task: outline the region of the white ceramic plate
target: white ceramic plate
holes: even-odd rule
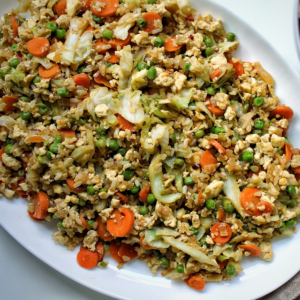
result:
[[[243,259],[241,264],[244,269],[233,281],[218,283],[208,283],[204,291],[199,293],[187,287],[181,280],[173,281],[165,279],[158,275],[154,277],[144,262],[134,261],[127,264],[120,271],[116,267],[117,263],[108,257],[109,263],[108,268],[104,270],[98,268],[93,270],[86,270],[80,267],[76,261],[77,250],[72,252],[66,251],[65,247],[54,243],[51,234],[56,225],[45,222],[38,223],[31,221],[27,214],[27,201],[23,199],[9,200],[2,198],[0,202],[0,221],[2,226],[22,245],[37,257],[61,273],[85,286],[118,299],[139,300],[162,299],[166,300],[197,299],[201,296],[202,300],[222,298],[223,299],[237,300],[256,299],[272,291],[290,279],[300,268],[300,263],[298,251],[300,244],[298,233],[289,238],[273,239],[274,258],[271,263],[267,263],[258,258]],[[300,80],[299,76],[282,58],[271,45],[266,42],[259,34],[232,13],[213,3],[202,0],[191,0],[192,5],[203,14],[210,13],[216,18],[221,18],[224,22],[226,30],[235,32],[241,44],[240,48],[234,57],[241,57],[243,61],[260,61],[265,68],[272,74],[276,82],[276,92],[283,103],[292,107],[296,113],[289,130],[289,136],[295,147],[300,147],[300,142],[297,133],[300,129],[299,115],[297,108]],[[12,2],[0,1],[0,12],[7,11]]]

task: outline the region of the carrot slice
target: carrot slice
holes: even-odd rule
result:
[[[47,69],[43,66],[41,65],[38,70],[41,77],[45,79],[50,79],[54,77],[60,73],[60,69],[58,65],[56,64],[54,64],[51,68]]]
[[[18,97],[14,96],[3,96],[2,98],[2,102],[5,103],[4,110],[5,111],[11,111],[19,109],[15,106],[13,105],[16,104],[18,101]]]
[[[216,77],[219,77],[217,76],[221,75],[221,71],[219,68],[217,69],[213,72],[212,72],[211,76],[210,76],[212,80]]]
[[[70,129],[58,129],[58,132],[61,137],[62,135],[62,139],[63,141],[67,138],[72,138],[76,137],[76,134],[74,130]]]
[[[243,65],[239,62],[234,63],[231,59],[228,63],[232,64],[234,69],[235,69],[235,74],[236,78],[237,78],[245,73],[244,70]]]
[[[223,116],[225,114],[225,110],[223,110],[216,106],[214,106],[210,103],[206,105],[207,109],[213,114],[217,116]]]
[[[87,189],[84,187],[76,187],[76,188],[74,187],[75,181],[73,179],[69,178],[65,180],[67,181],[66,182],[71,191],[77,193],[81,193],[85,191]]]
[[[83,12],[87,11],[90,7],[90,4],[91,0],[82,0],[82,10]]]
[[[255,206],[260,202],[260,197],[254,195],[259,192],[261,191],[259,190],[261,189],[248,187],[243,190],[240,195],[240,201],[243,208],[248,214],[253,215],[254,213]]]
[[[256,206],[254,210],[254,215],[256,216],[260,216],[260,215],[269,213],[270,215],[272,212],[272,206],[269,202],[263,201],[264,202],[259,202]],[[260,210],[259,208],[264,206],[264,210]]]
[[[117,49],[118,45],[119,46],[122,48],[127,45],[129,45],[131,41],[131,37],[129,33],[127,37],[125,40],[117,39],[115,38],[110,40],[104,39],[103,40],[106,44],[110,44],[112,48]]]
[[[101,84],[109,88],[111,88],[111,86],[109,82],[105,77],[100,76],[98,77],[94,77],[94,81],[99,84]]]
[[[33,137],[29,137],[25,142],[25,144],[36,143],[40,143],[45,141],[44,138],[43,138],[39,136],[31,136]]]
[[[110,243],[109,250],[111,255],[116,261],[120,263],[124,263],[123,259],[120,256],[118,252],[119,252],[119,247],[116,242],[117,241],[113,241]]]
[[[101,261],[104,255],[104,248],[102,243],[100,242],[97,243],[95,249],[96,247],[96,251],[98,254],[98,261]]]
[[[128,198],[126,196],[119,192],[114,193],[119,197],[122,204],[124,204],[128,203]]]
[[[106,61],[109,63],[116,63],[120,62],[120,58],[117,56],[116,55],[114,50],[108,50],[109,53],[111,57]]]
[[[2,147],[0,151],[0,160],[2,163],[2,156],[5,152],[5,147]]]
[[[66,14],[67,2],[68,1],[62,0],[58,2],[55,7],[55,10],[58,16],[60,16],[64,14]]]
[[[174,52],[179,50],[182,46],[183,45],[179,45],[175,46],[174,44],[175,38],[167,38],[165,41],[165,42],[164,46],[166,51],[170,52]]]
[[[87,269],[90,269],[95,268],[98,262],[98,252],[93,252],[88,249],[82,246],[81,245],[80,250],[77,255],[77,261],[80,266]]]
[[[210,141],[213,146],[220,152],[222,153],[220,154],[226,155],[226,151],[225,149],[220,143],[213,139],[210,140]]]
[[[119,6],[119,1],[117,0],[94,0],[90,2],[90,7],[93,14],[99,17],[103,17],[104,18],[112,16],[115,14]],[[100,11],[99,6],[104,4],[105,5],[104,7],[100,7],[101,9]]]
[[[13,32],[13,36],[15,39],[18,35],[18,23],[17,19],[13,16],[11,15],[9,15],[9,19],[12,27]]]
[[[41,191],[37,193],[34,198],[34,205],[35,217],[38,219],[45,219],[45,218],[47,215],[47,211],[49,207],[50,202],[49,201],[48,195],[45,192]]]
[[[143,236],[139,239],[141,240],[139,241],[141,246],[145,249],[147,250],[151,250],[153,248],[145,242],[144,243],[145,236]]]
[[[28,41],[26,45],[29,52],[31,54],[34,56],[41,57],[45,56],[49,53],[50,49],[50,44],[48,40],[44,37],[36,37],[38,38],[34,38],[29,41]]]
[[[124,261],[128,261],[127,260],[126,258],[130,258],[130,260],[134,259],[137,255],[137,252],[135,250],[133,245],[127,244],[121,244],[121,246],[119,248],[119,255]],[[124,260],[124,256],[126,257]]]
[[[120,128],[125,131],[127,129],[131,131],[131,132],[135,132],[136,131],[135,129],[135,125],[132,123],[128,121],[119,114],[116,115],[119,123]]]
[[[34,213],[27,211],[30,218],[35,221],[39,222],[43,221],[43,220],[35,218],[34,215]]]
[[[221,208],[219,208],[218,211],[216,218],[221,221],[223,221],[221,222],[225,221],[226,217],[226,215],[225,211]]]
[[[73,81],[75,82],[76,86],[82,86],[87,89],[89,88],[90,84],[90,80],[88,75],[84,73],[80,73],[82,74],[78,74],[74,76],[73,77]]]
[[[204,168],[210,165],[216,165],[218,162],[214,156],[213,156],[209,150],[206,150],[206,151],[202,153],[201,157],[201,161],[200,162],[201,166],[203,169],[207,169],[208,168]]]
[[[97,232],[100,238],[105,241],[111,241],[115,238],[114,237],[110,235],[110,234],[107,230],[105,225],[102,220],[100,216],[98,216],[96,220],[97,224],[98,222]]]
[[[132,231],[134,223],[134,214],[132,210],[128,208],[123,207],[120,209],[116,209],[112,212],[113,218],[109,218],[107,222],[107,229],[111,234],[112,236],[117,237],[124,237],[128,235]]]
[[[192,288],[198,291],[199,291],[203,290],[205,286],[205,282],[202,276],[198,275],[195,275],[189,278],[184,280],[187,285]]]
[[[294,113],[292,109],[290,107],[286,106],[277,106],[275,109],[270,112],[270,117],[276,117],[278,115],[283,118],[287,119],[291,119],[293,117]]]
[[[140,201],[147,202],[147,198],[150,193],[150,190],[146,188],[142,188],[140,192],[139,193],[139,198],[142,200]]]
[[[215,243],[224,244],[228,242],[231,238],[232,234],[232,231],[229,225],[225,223],[216,223],[211,229],[211,236],[213,240]],[[226,234],[227,231],[227,235],[222,235],[225,234]]]
[[[156,13],[152,12],[147,12],[142,15],[143,18],[146,19],[147,23],[146,27],[145,27],[141,30],[148,32],[150,34],[152,34],[155,29],[157,29],[157,26],[155,26],[155,23],[158,21],[162,22],[162,19],[160,15]]]
[[[285,143],[284,146],[286,158],[286,163],[287,163],[291,160],[292,156],[292,148],[291,144],[287,143]]]
[[[248,245],[238,245],[238,248],[240,248],[246,251],[252,253],[248,256],[253,257],[257,257],[261,255],[262,253],[260,249],[260,247],[259,249],[256,245],[250,244],[246,244]]]
[[[92,26],[88,26],[85,30],[86,31],[94,31],[94,28]]]
[[[96,52],[101,54],[105,54],[110,48],[107,49],[103,49],[103,46],[107,46],[108,44],[108,43],[100,41],[95,44],[95,48]]]
[[[81,220],[83,226],[88,230],[90,230],[91,229],[89,225],[86,220],[85,220],[83,216],[79,215],[79,219]]]

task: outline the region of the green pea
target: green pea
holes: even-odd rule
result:
[[[250,105],[251,104],[247,103],[242,107],[242,112],[245,113],[247,113],[249,109]]]
[[[177,265],[176,270],[177,273],[184,273],[184,266],[182,265]]]
[[[51,144],[49,148],[50,152],[54,153],[55,155],[58,151],[58,145],[56,143],[52,143],[54,144]]]
[[[58,28],[56,31],[56,38],[58,39],[62,39],[64,38],[66,34],[66,30],[62,28]]]
[[[203,137],[205,133],[204,134],[204,130],[196,130],[195,133],[194,132],[196,138],[202,138]]]
[[[20,61],[19,59],[15,58],[14,58],[10,60],[9,63],[10,67],[17,67],[19,65]]]
[[[165,268],[169,267],[170,263],[168,259],[165,257],[161,257],[160,260],[160,265],[163,267],[167,267]]]
[[[165,42],[163,38],[161,37],[157,37],[156,39],[155,37],[154,43],[155,47],[156,47],[160,48],[164,46]]]
[[[54,137],[54,141],[52,142],[57,143],[61,143],[62,141],[62,136],[59,135]]]
[[[184,181],[185,181],[185,184],[191,186],[195,184],[195,183],[189,175],[188,177],[186,177]]]
[[[154,252],[154,256],[158,259],[160,259],[161,255],[160,251],[159,250],[155,250]]]
[[[83,73],[83,70],[87,67],[85,66],[80,66],[77,70],[78,73]]]
[[[147,20],[142,17],[140,17],[137,19],[137,23],[140,28],[145,28],[147,25]]]
[[[211,56],[214,52],[212,48],[211,47],[207,47],[205,50],[206,57],[207,57]]]
[[[94,221],[93,220],[88,220],[87,222],[91,229],[92,227],[93,229]]]
[[[17,50],[17,44],[13,44],[11,47],[11,48],[15,53]]]
[[[145,175],[144,175],[146,180],[147,180],[151,179],[149,177],[149,173],[150,172],[146,171]]]
[[[155,4],[156,2],[156,0],[147,0],[147,3],[150,4]]]
[[[149,193],[147,197],[147,201],[149,204],[153,204],[156,200],[155,196],[151,193],[150,194]]]
[[[129,181],[133,176],[134,175],[133,171],[132,171],[128,169],[127,169],[122,173],[123,175],[125,180]]]
[[[46,157],[50,160],[52,160],[52,153],[49,151],[46,152]]]
[[[139,187],[135,186],[133,186],[130,190],[131,193],[133,194],[137,194],[139,191],[140,190]]]
[[[184,160],[180,158],[176,158],[174,161],[174,165],[175,167],[179,167],[179,168],[183,166],[184,164]]]
[[[40,164],[44,164],[45,162],[43,157],[42,156],[38,156],[37,159],[37,160]]]
[[[253,232],[257,233],[257,229],[255,228],[254,228],[250,231]]]
[[[262,129],[260,130],[264,129],[265,123],[263,120],[255,120],[254,123],[254,127],[257,129]]]
[[[205,246],[203,245],[208,246],[208,243],[206,241],[207,236],[203,236],[200,240],[201,241],[199,241],[201,246]]]
[[[90,195],[94,195],[96,192],[96,191],[92,185],[88,185],[86,188],[87,193]]]
[[[205,204],[207,209],[211,210],[215,209],[216,203],[214,200],[210,199],[206,201]]]
[[[211,133],[215,134],[216,132],[216,126],[214,126],[210,128],[210,133]]]
[[[227,94],[227,92],[226,88],[221,87],[220,90],[221,93],[223,93]],[[231,100],[230,103],[233,104],[236,102],[235,100]],[[233,103],[231,102],[234,101]]]
[[[293,219],[286,221],[286,223],[285,223],[287,227],[289,227],[295,225],[295,220]]]
[[[199,232],[199,230],[195,228],[191,228],[190,231],[195,235],[197,235]]]
[[[157,72],[155,67],[151,67],[148,71],[147,74],[147,78],[151,80],[155,79],[156,75],[157,77]]]
[[[231,42],[235,40],[236,36],[234,33],[230,32],[229,31],[226,35],[227,40]]]
[[[99,126],[96,130],[95,128],[95,132],[99,135],[100,135],[100,136],[105,134],[105,133]]]
[[[66,229],[63,225],[63,221],[61,220],[59,221],[58,221],[57,225],[59,229]]]
[[[296,201],[293,199],[292,199],[288,201],[288,206],[293,207],[297,206],[296,205]]]
[[[207,37],[208,38],[205,38],[204,42],[207,47],[212,47],[213,45],[213,41],[211,39]]]
[[[291,195],[295,195],[296,194],[296,190],[295,186],[291,185],[288,185],[287,188],[287,192]]]
[[[27,121],[31,118],[32,114],[29,112],[22,112],[20,115],[20,116],[23,120]]]
[[[61,97],[67,97],[69,95],[69,91],[64,87],[63,88],[59,88],[57,91],[57,94]]]
[[[207,93],[208,94],[213,96],[214,94],[215,96],[215,89],[213,87],[209,87],[206,89]]]
[[[48,28],[51,32],[55,32],[57,29],[57,25],[53,22],[48,22],[47,25],[47,30]]]
[[[106,142],[102,139],[100,139],[96,141],[96,146],[98,149],[102,149],[106,148]]]
[[[118,151],[118,153],[122,155],[123,156],[125,156],[126,152],[127,152],[125,148],[120,148]]]
[[[117,140],[112,139],[112,140],[109,141],[109,148],[114,151],[117,151],[119,148],[119,144],[118,146]]]
[[[98,23],[102,22],[102,18],[95,15],[92,16],[94,17],[92,17],[95,22]]]
[[[148,214],[149,210],[147,206],[141,206],[139,211],[141,215],[145,215]]]
[[[113,31],[109,29],[105,29],[102,33],[102,37],[106,39],[111,40],[113,35]]]
[[[234,266],[232,265],[228,265],[226,268],[226,274],[229,276],[234,276],[236,272],[236,270]]]
[[[284,230],[286,227],[285,221],[284,223],[283,221],[281,227],[279,227],[279,230]]]
[[[27,53],[26,55],[28,59],[32,59],[33,57],[34,56],[30,53]]]
[[[78,202],[79,206],[85,206],[86,205],[86,201],[80,198],[79,198]]]
[[[230,104],[233,105],[237,102],[234,100],[230,100]]]
[[[281,156],[283,154],[283,150],[278,148],[277,151]]]
[[[170,134],[169,136],[171,144],[174,145],[176,142],[176,138],[175,134]]]
[[[253,102],[254,105],[258,107],[260,107],[264,102],[264,98],[262,97],[256,97]]]
[[[46,108],[40,108],[38,112],[39,112],[39,114],[43,115],[47,113],[48,109],[47,106]]]
[[[13,146],[12,144],[8,144],[8,146],[7,144],[5,148],[5,152],[8,156],[9,155],[11,154],[11,150]]]
[[[246,162],[252,162],[253,160],[253,153],[249,151],[245,151],[242,155],[242,160]]]
[[[191,64],[189,63],[185,63],[183,67],[184,71],[189,72],[190,72]]]
[[[137,66],[138,71],[140,71],[144,69],[148,69],[148,65],[147,64],[143,62],[139,62]]]
[[[33,82],[34,84],[42,82],[41,81],[41,77],[38,75],[37,75],[33,78]]]
[[[80,117],[77,121],[78,126],[79,125],[83,125],[86,124],[87,121],[85,119],[81,118]]]
[[[32,100],[30,98],[25,96],[21,96],[19,99],[19,101],[26,102],[31,102]]]
[[[233,213],[234,209],[234,207],[231,203],[230,200],[226,200],[229,201],[229,204],[227,201],[225,206],[225,201],[226,201],[225,199],[223,203],[224,207],[224,210],[228,213]]]
[[[215,134],[225,133],[225,129],[222,127],[216,127],[215,130]]]

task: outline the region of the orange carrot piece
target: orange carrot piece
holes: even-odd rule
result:
[[[52,18],[51,20],[50,18],[50,22],[52,22],[56,23],[57,19],[56,18]]]
[[[103,259],[104,253],[104,248],[102,243],[100,242],[97,243],[95,249],[96,247],[96,251],[98,254],[98,261],[101,261]]]
[[[47,215],[47,211],[49,207],[49,203],[50,204],[48,195],[45,192],[41,191],[37,193],[34,198],[34,205],[35,217],[38,219],[45,219],[45,218]]]
[[[83,12],[87,11],[90,7],[90,4],[91,0],[82,0],[82,10]]]
[[[198,291],[199,291],[203,290],[205,286],[205,282],[202,276],[198,275],[195,275],[189,278],[184,280],[187,285],[192,288]]]
[[[164,40],[166,41],[165,42],[164,46],[166,51],[170,52],[174,52],[179,50],[180,48],[181,50],[182,45],[179,45],[175,46],[173,42],[175,41],[175,38],[168,38]]]
[[[0,151],[0,160],[2,163],[2,156],[5,152],[5,147],[2,147]]]
[[[200,206],[202,203],[202,191],[200,191],[197,196],[197,201]]]
[[[67,181],[66,182],[71,191],[75,193],[81,193],[85,191],[87,189],[84,187],[76,187],[76,188],[74,187],[75,181],[73,179],[69,178],[65,180]]]
[[[54,64],[51,68],[47,69],[43,66],[41,65],[38,70],[41,77],[45,79],[50,79],[54,77],[60,73],[60,69],[58,65],[56,64]]]
[[[281,126],[282,132],[282,136],[285,136],[286,135],[289,128],[289,124],[287,128],[282,128]]]
[[[223,261],[222,262],[218,260],[218,257],[216,260],[219,265],[219,266],[221,270],[224,269],[224,268],[226,265],[228,261],[228,259]]]
[[[291,160],[292,156],[292,148],[291,144],[287,143],[285,143],[284,146],[286,158],[286,163],[287,163]]]
[[[270,117],[276,117],[278,115],[283,118],[287,119],[291,119],[293,117],[294,113],[292,109],[290,107],[286,106],[277,106],[275,109],[270,112]]]
[[[18,189],[20,184],[25,182],[25,179],[20,180],[17,184],[18,185],[13,185],[12,188],[15,192],[15,193],[19,194],[22,198],[26,198],[27,195],[25,191],[21,189]]]
[[[68,1],[62,0],[58,2],[55,7],[55,10],[58,16],[60,16],[64,14],[66,14],[67,2]]]
[[[82,246],[81,245],[80,250],[77,255],[77,261],[80,266],[87,269],[90,269],[95,268],[98,262],[98,252],[93,252],[88,249]]]
[[[231,227],[228,224],[220,222],[221,223],[217,223],[211,227],[211,236],[213,240],[215,243],[224,244],[228,242],[231,239],[232,233]],[[227,235],[225,236],[220,234],[223,232],[224,232],[227,231]]]
[[[109,218],[107,222],[107,229],[113,237],[124,237],[128,235],[132,231],[134,223],[134,214],[132,210],[128,208],[124,207],[120,208],[122,209],[116,209],[112,212],[113,218]]]
[[[140,237],[140,241],[139,241],[141,246],[145,249],[147,250],[151,250],[153,248],[151,246],[147,244],[144,240],[145,240],[145,236],[141,236],[143,237]]]
[[[224,210],[221,208],[219,208],[218,211],[216,218],[221,221],[224,222],[226,218],[226,214]]]
[[[213,72],[212,73],[210,77],[212,80],[216,77],[220,76],[222,72],[221,71],[219,68],[217,69]]]
[[[135,129],[135,125],[132,123],[128,121],[119,114],[116,115],[119,123],[120,128],[125,131],[127,129],[131,131],[131,132],[135,132],[136,131]]]
[[[222,155],[226,155],[226,149],[217,141],[213,139],[210,140],[210,141],[213,146],[220,152],[221,152]]]
[[[129,33],[127,37],[125,40],[117,39],[115,38],[110,40],[104,39],[103,40],[104,43],[109,44],[110,44],[112,48],[117,49],[118,45],[119,46],[122,48],[127,45],[129,45],[131,41],[131,37]]]
[[[45,141],[44,138],[43,138],[39,136],[31,136],[33,137],[29,137],[25,142],[25,144],[36,143],[40,143]]]
[[[217,116],[223,116],[225,114],[225,110],[223,110],[216,106],[214,106],[210,103],[206,105],[207,109],[213,114]]]
[[[146,188],[142,188],[140,192],[139,193],[139,197],[141,201],[146,202],[147,202],[147,197],[150,193],[150,190]]]
[[[104,18],[112,16],[115,14],[119,6],[119,1],[117,0],[94,0],[90,2],[90,7],[93,14],[99,17],[103,17]],[[98,7],[99,3],[106,5],[103,8],[102,6],[100,12],[98,8]]]
[[[39,222],[44,221],[42,219],[38,219],[34,217],[34,213],[27,211],[30,218],[35,221]]]
[[[292,168],[293,172],[296,174],[300,174],[300,167],[295,167],[297,168]],[[2,148],[0,152],[1,152],[3,148]],[[1,155],[1,154],[0,153],[0,155]]]
[[[82,74],[78,74],[74,76],[73,77],[73,81],[75,82],[76,86],[82,86],[87,89],[89,88],[90,84],[90,80],[88,75],[84,73],[80,73]]]
[[[13,32],[13,36],[15,39],[18,35],[18,23],[17,19],[13,16],[11,15],[9,15],[9,19],[12,27]]]
[[[81,220],[83,226],[88,230],[90,230],[91,229],[89,225],[86,220],[85,220],[83,216],[79,215],[79,219]]]
[[[116,194],[120,199],[121,203],[124,204],[128,203],[128,198],[126,196],[119,192],[116,192]]]
[[[190,21],[194,21],[194,19],[193,15],[190,15],[185,18]]]
[[[123,258],[126,257],[125,260],[126,261],[127,261],[126,258],[130,257],[130,260],[134,259],[137,255],[137,252],[135,250],[133,245],[127,244],[121,244],[121,246],[119,248],[119,256],[124,260]]]
[[[111,88],[111,86],[109,82],[105,77],[101,76],[97,77],[94,77],[94,81],[99,84],[101,84],[109,88]]]
[[[37,37],[28,41],[26,45],[29,52],[31,54],[34,56],[41,57],[45,56],[49,53],[50,49],[50,44],[48,40],[44,37]]]
[[[229,63],[233,65],[233,67],[235,70],[235,74],[236,78],[237,78],[245,73],[244,70],[243,65],[239,62],[234,63],[231,59],[229,62]]]
[[[105,225],[102,220],[100,216],[98,216],[96,220],[97,224],[98,222],[97,232],[100,238],[105,241],[111,241],[115,238],[114,237],[110,235],[110,234],[107,230]]]
[[[110,244],[109,249],[111,255],[116,261],[120,263],[124,263],[123,259],[122,258],[119,254],[118,251],[119,253],[119,247],[114,239]]]
[[[257,257],[261,255],[262,253],[260,249],[260,247],[259,249],[256,245],[250,244],[246,244],[248,245],[238,245],[238,248],[240,248],[246,251],[252,253],[248,256],[253,257]]]
[[[111,48],[103,49],[103,46],[107,46],[108,44],[108,43],[100,41],[96,43],[94,47],[95,47],[96,52],[102,54],[104,54]]]
[[[58,129],[58,132],[61,137],[62,135],[62,139],[63,141],[67,138],[72,138],[76,137],[76,134],[74,130],[70,129]]]
[[[120,58],[117,56],[116,55],[114,50],[108,50],[109,53],[111,57],[106,61],[109,63],[116,63],[120,62]]]
[[[295,174],[295,177],[298,182],[299,182],[300,178],[300,174]]]
[[[18,97],[14,96],[7,96],[7,95],[2,97],[2,102],[5,103],[4,110],[5,111],[11,111],[19,109],[15,106],[13,105],[16,104],[18,101]]]
[[[207,150],[203,152],[201,156],[201,160],[200,163],[202,168],[204,169],[205,166],[212,165],[216,165],[218,162],[214,156],[213,156],[209,150]]]
[[[260,216],[260,215],[269,213],[270,215],[272,212],[272,207],[271,203],[264,201],[263,202],[259,202],[256,206],[254,210],[254,215],[256,216]],[[259,208],[264,206],[264,210],[260,210]]]
[[[240,195],[240,201],[243,208],[248,214],[253,215],[254,213],[255,206],[260,202],[260,197],[254,195],[259,192],[261,191],[259,190],[261,189],[248,187],[243,190]]]
[[[147,12],[142,15],[143,18],[146,19],[147,23],[146,27],[145,27],[141,30],[148,32],[150,34],[152,34],[155,29],[157,29],[157,27],[155,25],[155,21],[159,21],[158,20],[162,22],[162,19],[160,15],[154,12]]]

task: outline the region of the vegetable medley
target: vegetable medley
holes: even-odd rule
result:
[[[22,2],[21,7],[2,17],[0,55],[1,59],[0,78],[1,97],[0,104],[0,138],[2,145],[0,157],[0,190],[8,199],[18,195],[29,200],[28,213],[32,220],[57,222],[58,231],[52,233],[53,239],[71,250],[80,245],[77,260],[82,268],[107,267],[105,256],[110,254],[118,263],[119,269],[135,257],[146,262],[154,275],[162,268],[161,275],[170,278],[181,278],[191,288],[202,290],[207,282],[233,279],[242,269],[240,263],[243,256],[258,257],[268,262],[273,258],[270,238],[296,233],[294,225],[300,213],[299,203],[300,150],[294,149],[286,136],[293,113],[292,109],[280,103],[274,92],[274,79],[258,62],[243,62],[232,54],[239,46],[234,33],[226,33],[221,20],[216,20],[210,15],[203,15],[191,8],[187,0],[35,0]],[[29,8],[32,16],[26,19],[19,14]]]

